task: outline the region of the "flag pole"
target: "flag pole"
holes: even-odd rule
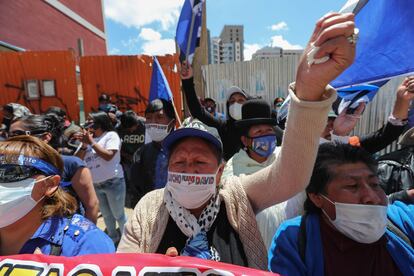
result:
[[[186,59],[188,62],[188,58],[190,50],[192,38],[193,35],[194,25],[196,13],[195,14],[193,9],[192,11],[192,16],[190,28],[189,37],[187,44],[186,53]]]

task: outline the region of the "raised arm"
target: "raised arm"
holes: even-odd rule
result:
[[[224,120],[216,118],[204,109],[201,105],[199,101],[194,87],[194,83],[192,69],[185,61],[181,66],[181,74],[183,90],[186,98],[187,104],[189,108],[191,115],[207,125],[211,127],[219,128],[225,124]]]
[[[326,86],[352,63],[355,53],[355,45],[351,44],[347,38],[354,33],[354,14],[346,14],[330,13],[318,21],[314,32],[300,62],[296,77],[296,86],[291,86],[290,93],[292,100],[288,116],[286,129],[283,139],[281,151],[271,166],[255,173],[240,179],[253,208],[257,212],[272,205],[286,200],[306,188],[310,178],[316,157],[321,132],[326,125],[327,115],[332,103],[336,98],[336,92]],[[329,60],[323,63],[309,66],[307,60],[307,56],[313,45],[320,48],[315,55],[316,60],[329,55]]]

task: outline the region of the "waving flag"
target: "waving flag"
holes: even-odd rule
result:
[[[153,64],[153,68],[151,81],[150,90],[149,100],[151,101],[158,98],[159,99],[164,99],[168,101],[173,101],[173,98],[172,93],[167,80],[161,67],[156,57],[154,57]]]
[[[188,59],[191,64],[195,50],[195,48],[199,46],[201,34],[202,17],[204,0],[185,0],[178,22],[176,33],[176,41],[180,50],[180,60]]]
[[[359,40],[356,47],[356,57],[353,65],[341,74],[337,79],[333,81],[332,85],[337,88],[366,83],[370,83],[382,80],[387,80],[393,77],[408,74],[414,72],[414,59],[412,55],[414,47],[414,22],[413,18],[414,12],[414,0],[349,0],[340,12],[349,12],[353,11],[356,15],[355,19],[356,25],[359,29]]]
[[[341,99],[338,109],[338,114],[342,113],[343,109],[347,109],[351,111],[356,109],[360,103],[367,103],[371,102],[378,91],[380,87],[373,85],[360,85],[338,90],[338,95]]]

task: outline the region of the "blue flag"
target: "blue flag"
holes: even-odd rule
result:
[[[340,103],[338,107],[338,114],[342,113],[343,110],[346,109],[350,111],[357,109],[360,103],[368,103],[372,101],[374,97],[377,93],[379,89],[379,87],[375,85],[360,85],[338,90],[338,95],[341,99]]]
[[[195,51],[195,48],[199,46],[201,34],[202,17],[204,0],[185,0],[178,22],[176,32],[176,41],[180,50],[180,60],[185,60],[187,57],[191,64],[191,62]],[[192,32],[190,31],[192,26]]]
[[[173,101],[173,97],[168,82],[160,65],[156,57],[154,57],[153,64],[153,68],[151,81],[150,90],[149,100],[151,101],[155,99],[164,99],[168,101]]]
[[[414,59],[412,55],[414,47],[414,4],[413,0],[350,0],[343,9],[349,11],[353,11],[356,15],[355,20],[357,28],[359,28],[359,38],[356,48],[356,57],[354,63],[335,80],[331,84],[337,88],[389,79],[396,76],[412,73],[414,72]]]

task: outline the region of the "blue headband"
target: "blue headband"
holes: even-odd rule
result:
[[[14,165],[27,166],[35,168],[40,171],[44,173],[48,176],[51,175],[60,175],[60,171],[54,166],[53,165],[38,158],[30,156],[20,155],[8,155],[0,154],[0,166],[5,165]]]

